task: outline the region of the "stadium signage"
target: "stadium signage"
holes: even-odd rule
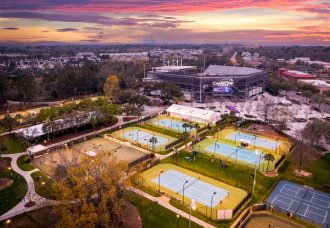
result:
[[[232,86],[234,83],[233,79],[229,79],[229,80],[217,82],[213,82],[213,86],[220,86],[218,87],[223,86]]]

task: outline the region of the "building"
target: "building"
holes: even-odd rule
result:
[[[323,94],[324,91],[330,91],[330,84],[325,81],[321,80],[298,80],[298,82],[306,83],[316,86],[317,90],[319,94]]]
[[[310,60],[310,58],[308,57],[295,57],[295,59],[289,59],[289,61],[287,61],[291,64],[295,64],[299,59],[301,62],[309,62]]]
[[[316,76],[311,74],[309,74],[302,72],[293,70],[289,70],[284,68],[280,68],[279,70],[278,68],[278,76],[282,77],[289,81],[296,81],[306,79],[315,80],[316,78]]]
[[[204,101],[206,96],[213,97],[211,98],[227,97],[231,99],[241,100],[243,101],[256,94],[264,92],[267,72],[259,69],[248,67],[227,66],[211,65],[206,69],[204,73],[198,73],[196,66],[180,66],[177,61],[177,65],[170,66],[154,67],[151,71],[147,73],[147,77],[143,81],[166,81],[177,85],[186,93],[192,94],[192,99],[198,102]]]

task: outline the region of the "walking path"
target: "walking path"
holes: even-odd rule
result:
[[[166,197],[162,196],[157,198],[150,195],[136,188],[133,188],[133,191],[144,197],[153,201],[157,201],[160,205],[186,218],[189,219],[189,214],[182,211],[176,208],[169,204],[169,199]],[[216,228],[216,227],[205,222],[195,217],[191,216],[191,221],[192,221],[206,228]],[[166,222],[165,220],[164,222]]]
[[[3,157],[7,157],[12,159],[11,162],[11,168],[16,172],[22,176],[20,177],[24,177],[27,183],[29,189],[27,193],[32,191],[32,194],[36,197],[32,200],[36,202],[36,205],[32,207],[27,208],[23,206],[28,202],[28,194],[26,194],[22,201],[19,203],[13,208],[6,213],[0,216],[0,221],[17,215],[26,212],[31,211],[37,208],[43,207],[51,204],[51,200],[49,200],[38,195],[35,191],[34,181],[33,180],[31,176],[31,172],[32,173],[40,170],[36,169],[35,169],[31,171],[23,171],[18,167],[17,162],[18,157],[25,154],[25,152],[21,152],[23,153],[11,154],[6,154],[1,156]]]

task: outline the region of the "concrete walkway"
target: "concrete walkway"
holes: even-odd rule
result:
[[[176,208],[169,204],[169,200],[168,198],[163,196],[159,197],[154,197],[136,188],[133,188],[133,191],[142,196],[153,201],[157,201],[159,204],[160,205],[176,213],[185,218],[189,219],[189,214],[182,211]],[[205,222],[195,217],[191,216],[191,221],[192,221],[206,228],[216,228],[216,227]],[[166,222],[165,220],[164,222]]]
[[[34,181],[33,180],[31,176],[31,172],[32,173],[40,170],[36,169],[35,169],[31,171],[23,171],[18,167],[17,162],[18,157],[25,154],[25,152],[21,152],[23,153],[11,154],[6,154],[1,156],[3,157],[7,157],[12,159],[11,162],[11,168],[21,176],[20,178],[24,177],[26,181],[29,189],[27,193],[30,192],[34,196],[32,200],[36,202],[36,206],[27,208],[23,206],[28,202],[28,197],[26,193],[26,195],[21,202],[20,202],[13,208],[6,213],[0,216],[0,221],[17,215],[26,212],[31,211],[37,208],[43,207],[51,204],[51,200],[49,200],[38,195],[35,191]]]

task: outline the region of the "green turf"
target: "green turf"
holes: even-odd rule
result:
[[[9,178],[10,180],[11,176],[10,174],[12,171],[13,177],[13,183],[8,187],[4,189],[0,190],[0,215],[4,214],[5,213],[11,209],[21,201],[25,195],[27,190],[27,184],[24,178],[21,176],[17,178],[17,173],[11,169],[10,171],[8,168],[9,166],[10,168],[11,158],[4,158],[7,162],[8,167],[5,167],[7,168],[1,170],[0,174],[0,178]],[[5,200],[6,195],[8,197],[8,201]]]
[[[25,155],[20,156],[17,160],[17,164],[20,169],[24,171],[31,171],[35,169],[35,167],[28,163],[24,163],[24,161]]]
[[[48,199],[52,199],[55,200],[55,196],[54,198],[53,193],[52,185],[54,182],[52,179],[48,178],[45,174],[40,171],[36,171],[31,174],[32,179],[33,178],[35,186],[36,193],[41,196]],[[38,177],[41,176],[41,179]]]
[[[160,197],[162,195],[157,193],[153,191],[152,191],[145,187],[141,186],[137,186],[138,188],[139,189],[144,192],[152,196],[156,197]]]
[[[329,160],[330,162],[330,153],[326,153],[325,156],[325,158]]]
[[[151,200],[145,198],[133,192],[130,201],[130,203],[136,207],[139,211],[143,226],[143,228],[169,228],[180,227],[188,227],[189,221],[188,219],[181,217],[177,220],[177,214],[174,212],[169,210],[162,206],[158,204],[154,204]],[[201,226],[191,221],[191,228],[201,228]]]
[[[23,152],[21,148],[20,147],[20,141],[15,138],[10,138],[8,141],[7,145],[8,147],[7,152],[6,150],[4,154],[11,154]]]

